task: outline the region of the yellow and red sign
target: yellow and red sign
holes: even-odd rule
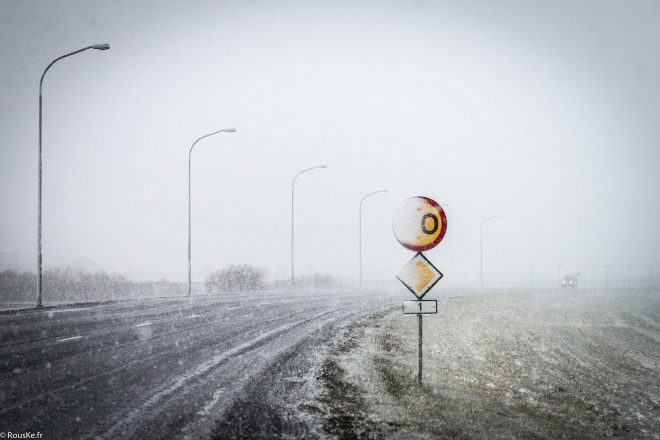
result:
[[[417,253],[396,275],[399,280],[420,300],[444,275],[421,253]]]
[[[433,248],[442,241],[445,235],[447,227],[447,220],[446,215],[442,207],[435,201],[427,197],[417,196],[405,200],[397,210],[393,218],[393,231],[396,238],[402,246],[410,250],[418,252],[425,251]]]

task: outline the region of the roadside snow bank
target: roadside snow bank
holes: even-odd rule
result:
[[[348,336],[346,345],[328,358],[331,374],[325,384],[331,415],[338,422],[328,425],[332,436],[359,431],[373,438],[597,438],[660,438],[660,296],[651,293],[619,294],[582,296],[571,291],[540,296],[520,295],[474,296],[439,300],[437,315],[424,317],[424,387],[415,386],[416,360],[416,317],[395,312],[356,329]]]

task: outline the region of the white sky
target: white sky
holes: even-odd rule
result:
[[[364,278],[390,278],[413,255],[396,242],[391,232],[391,216],[398,203],[412,195],[425,195],[447,204],[448,231],[444,241],[426,255],[445,273],[446,281],[476,281],[479,275],[479,225],[490,214],[504,217],[486,224],[486,268],[488,280],[527,280],[531,261],[539,276],[556,277],[558,263],[569,273],[587,265],[593,277],[603,276],[602,265],[610,264],[612,277],[623,277],[628,264],[639,277],[651,267],[660,272],[660,123],[660,5],[657,1],[439,2],[311,2],[7,1],[0,1],[0,250],[10,262],[34,271],[36,256],[38,85],[43,68],[55,57],[93,43],[110,42],[110,51],[88,51],[57,63],[47,74],[44,87],[44,265],[65,264],[84,255],[104,268],[142,278],[185,279],[187,231],[187,152],[193,140],[209,132],[231,126],[238,130],[201,140],[193,155],[193,263],[195,280],[229,263],[248,263],[266,267],[273,278],[289,276],[290,181],[299,170],[323,163],[329,167],[302,175],[296,185],[297,273],[324,272],[356,279],[358,258],[358,203],[363,194],[384,188],[391,192],[366,200],[364,207]]]

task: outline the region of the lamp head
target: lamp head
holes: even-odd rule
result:
[[[231,133],[236,132],[236,129],[234,128],[229,128],[222,130],[225,132],[229,132]]]
[[[100,44],[95,44],[91,46],[93,49],[102,50],[106,50],[110,49],[110,45],[107,43],[102,43]]]

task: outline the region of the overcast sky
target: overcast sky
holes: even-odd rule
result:
[[[296,183],[297,273],[325,272],[348,278],[358,277],[358,202],[366,192],[389,190],[364,202],[364,278],[389,279],[413,255],[394,240],[390,220],[397,205],[408,196],[425,195],[447,205],[448,231],[444,241],[427,255],[451,281],[478,281],[481,219],[495,214],[503,217],[485,225],[486,280],[527,280],[532,261],[539,276],[555,277],[560,263],[568,273],[587,265],[594,278],[603,276],[603,265],[611,265],[612,277],[624,277],[627,265],[640,277],[651,267],[660,273],[660,1],[471,1],[346,2],[22,1],[0,0],[0,248],[4,265],[36,270],[38,106],[38,81],[46,65],[56,57],[94,43],[110,42],[110,51],[87,51],[56,63],[44,81],[44,264],[48,267],[87,257],[103,268],[141,278],[185,279],[187,235],[187,154],[194,139],[227,126],[238,130],[201,140],[193,154],[193,275],[200,281],[208,271],[236,262],[264,266],[273,278],[289,276],[291,178],[302,169],[325,163],[329,168],[303,174]]]

